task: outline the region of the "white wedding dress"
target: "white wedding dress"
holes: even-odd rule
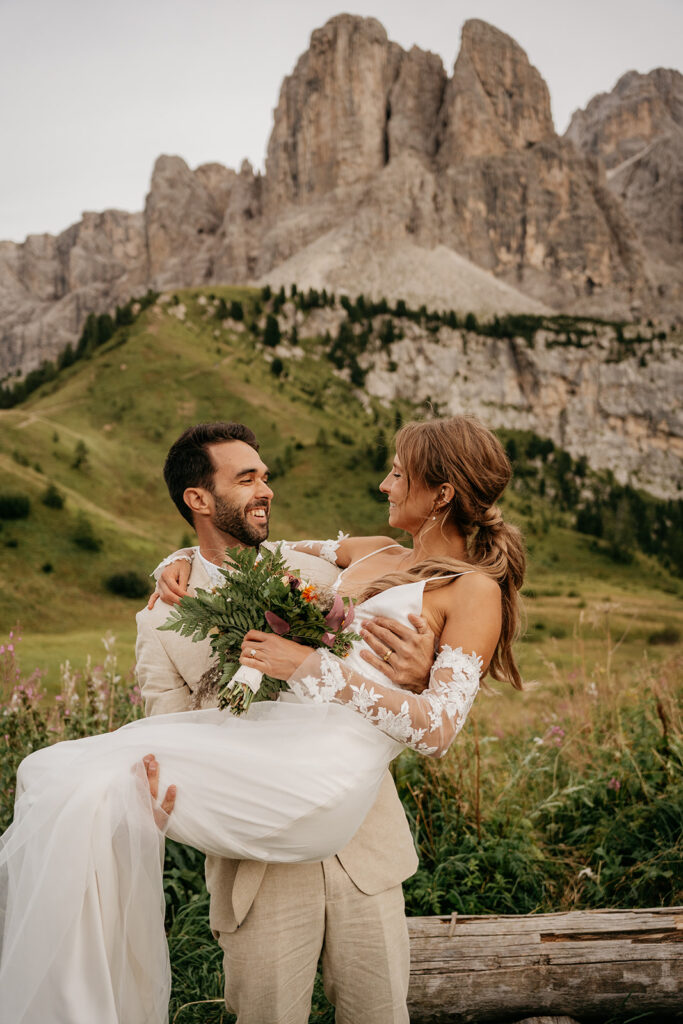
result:
[[[163,837],[156,822],[140,758],[154,752],[161,766],[160,793],[170,782],[177,783],[177,800],[166,827],[167,836],[211,854],[276,862],[315,861],[336,853],[352,838],[374,801],[386,766],[407,744],[430,755],[441,755],[464,722],[479,687],[480,663],[476,656],[444,647],[435,660],[428,689],[418,696],[396,687],[359,657],[362,642],[342,662],[327,651],[313,651],[290,684],[292,691],[273,702],[254,703],[243,719],[212,709],[143,719],[108,734],[56,744],[28,756],[19,768],[14,821],[0,841],[0,930],[0,1020],[14,1024],[166,1024],[171,977],[165,935],[162,879]],[[357,620],[383,614],[409,625],[407,615],[421,612],[424,580],[389,589],[357,606]]]

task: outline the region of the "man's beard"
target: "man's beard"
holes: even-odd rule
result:
[[[268,520],[269,508],[267,502],[251,502],[244,508],[225,499],[214,493],[215,512],[213,518],[213,525],[224,533],[228,534],[241,543],[249,547],[257,547],[268,537]],[[256,508],[263,508],[266,513],[266,518],[261,525],[249,522],[247,512]]]

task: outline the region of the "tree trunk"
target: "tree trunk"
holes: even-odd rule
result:
[[[631,1018],[641,1013],[657,1011],[656,1024],[683,1020],[683,907],[664,909],[612,911],[589,911],[521,916],[479,916],[425,917],[408,919],[411,942],[410,1020],[416,1024],[491,1022],[501,1024],[539,1015],[571,1015],[586,1023],[602,1024],[613,1016]]]

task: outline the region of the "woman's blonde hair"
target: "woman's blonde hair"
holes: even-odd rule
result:
[[[502,593],[502,623],[500,636],[489,667],[490,674],[495,680],[508,681],[516,688],[522,689],[521,677],[512,652],[512,644],[520,632],[521,604],[518,592],[523,585],[526,559],[522,536],[517,528],[505,522],[497,502],[511,478],[511,466],[501,442],[475,417],[460,415],[447,418],[408,423],[399,430],[395,438],[396,452],[408,485],[418,482],[431,489],[449,482],[456,491],[442,522],[451,523],[464,535],[467,544],[468,562],[445,558],[424,560],[406,571],[389,575],[373,584],[363,597],[398,584],[474,567],[497,580]],[[425,588],[432,589],[451,581],[434,581]]]

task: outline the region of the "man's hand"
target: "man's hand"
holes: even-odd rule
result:
[[[173,811],[177,791],[175,785],[170,785],[167,789],[163,800],[160,805],[158,801],[159,779],[159,766],[154,754],[148,754],[143,759],[148,784],[154,807],[153,813],[156,824],[163,831],[167,824],[166,819]]]
[[[361,658],[383,672],[396,684],[415,693],[421,693],[428,685],[430,671],[434,660],[435,636],[424,617],[410,614],[409,619],[415,628],[411,629],[395,620],[381,617],[365,621],[360,632],[372,651],[362,650]]]

